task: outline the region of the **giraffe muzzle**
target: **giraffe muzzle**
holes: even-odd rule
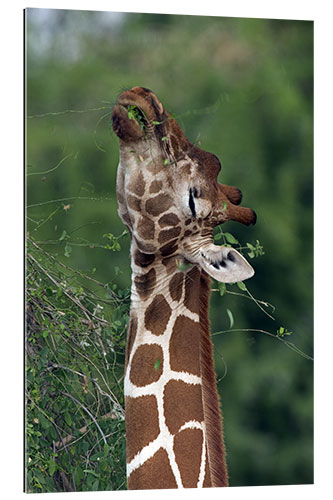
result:
[[[134,113],[131,115],[127,107],[123,105],[118,104],[113,108],[112,117],[112,123],[113,129],[117,136],[122,140],[126,142],[134,141],[139,139],[144,136],[144,123],[143,121],[140,123],[139,119],[135,119]],[[136,116],[140,116],[139,114]]]

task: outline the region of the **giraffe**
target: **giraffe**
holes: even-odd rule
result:
[[[129,231],[131,239],[130,249],[132,276],[130,318],[126,348],[124,390],[125,396],[127,489],[195,488],[229,486],[219,398],[217,390],[212,345],[210,338],[208,313],[211,277],[226,283],[241,281],[253,276],[254,270],[239,252],[229,247],[218,246],[213,243],[213,227],[230,219],[246,224],[255,224],[256,216],[253,210],[239,206],[242,196],[237,188],[217,183],[217,176],[222,166],[216,156],[200,149],[188,141],[177,122],[164,108],[157,96],[148,88],[134,87],[121,93],[112,112],[113,128],[119,139],[120,155],[117,176],[117,198],[119,215]]]

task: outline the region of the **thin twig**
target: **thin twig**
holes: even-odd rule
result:
[[[49,116],[55,116],[73,113],[79,114],[91,112],[96,111],[100,111],[106,109],[110,109],[110,106],[102,106],[102,107],[86,109],[87,110],[76,110],[70,109],[57,112],[49,112],[41,114],[33,115],[29,115],[25,118],[29,119],[36,118],[41,118]]]
[[[57,451],[61,451],[65,448],[66,448],[68,444],[72,443],[73,444],[75,443],[83,437],[89,432],[89,425],[86,425],[82,427],[77,431],[84,435],[73,441],[76,437],[74,435],[70,434],[66,436],[59,441],[55,442],[54,444],[57,449]],[[113,420],[117,418],[115,414],[112,412],[110,412],[100,417],[103,420],[111,419]]]
[[[61,393],[63,394],[71,399],[77,404],[88,414],[95,424],[99,431],[105,444],[107,444],[107,442],[104,434],[97,421],[90,411],[79,401],[73,396],[71,394],[64,392]]]
[[[313,358],[302,351],[294,344],[277,335],[267,331],[259,329],[228,329],[230,330],[226,330],[212,333],[212,337],[213,336],[226,333],[235,332],[245,332],[252,333],[250,332],[258,333],[262,333],[274,338],[282,342],[288,347],[295,352],[299,354],[306,359],[314,361],[313,360]]]
[[[29,208],[46,205],[48,204],[66,201],[75,200],[81,200],[100,201],[111,201],[114,199],[110,198],[103,198],[83,197],[78,196],[74,197],[70,197],[52,200],[50,200],[43,202],[32,204],[26,206],[27,210]]]
[[[28,176],[35,175],[41,175],[49,173],[55,170],[59,167],[60,167],[63,162],[72,156],[73,156],[73,153],[71,153],[69,154],[60,160],[56,166],[49,169],[45,171],[39,172],[33,172],[25,174]]]
[[[110,324],[108,321],[98,317],[88,311],[81,303],[77,298],[71,295],[48,273],[37,261],[31,254],[28,254],[28,257],[34,261],[34,262],[39,268],[57,287],[62,289],[63,293],[82,310],[83,313],[86,317],[88,321],[91,321],[90,317],[94,318],[95,319],[101,323],[108,325]]]

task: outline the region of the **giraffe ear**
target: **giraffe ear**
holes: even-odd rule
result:
[[[232,248],[228,247],[219,246],[212,244],[202,250],[199,259],[199,263],[204,270],[211,276],[220,282],[227,283],[233,283],[245,280],[252,277],[254,275],[254,271],[251,265],[247,261],[239,252]]]

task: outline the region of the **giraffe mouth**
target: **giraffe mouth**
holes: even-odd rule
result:
[[[149,129],[149,126],[147,118],[143,110],[136,105],[127,103],[125,104],[119,103],[115,105],[112,114],[112,122],[114,131],[120,139],[127,141],[139,139],[146,136]]]
[[[126,109],[128,116],[129,120],[133,120],[137,122],[144,133],[146,129],[148,121],[146,115],[142,109],[136,105],[134,104],[129,104],[127,105],[121,105]]]

